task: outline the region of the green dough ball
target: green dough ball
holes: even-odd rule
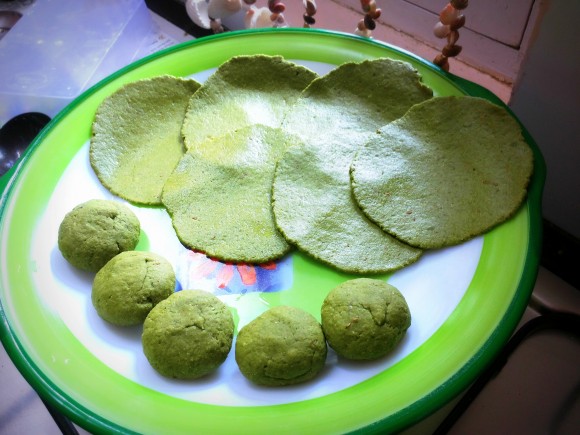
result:
[[[322,327],[329,346],[335,350],[337,354],[345,358],[355,360],[371,360],[379,358],[391,352],[404,336],[411,323],[411,315],[407,304],[402,294],[394,287],[383,281],[367,278],[360,278],[347,281],[333,289],[324,300],[321,310]]]
[[[505,109],[480,98],[466,97],[439,97],[414,106],[400,119],[383,127],[379,134],[359,149],[351,165],[352,194],[364,213],[384,230],[410,245],[426,249],[440,248],[460,243],[485,232],[514,215],[524,201],[533,169],[533,152],[523,138],[520,125]]]
[[[311,314],[291,306],[277,306],[266,311],[241,329],[237,338],[235,353],[236,361],[242,374],[251,381],[259,385],[270,386],[282,386],[300,383],[312,379],[321,371],[325,364],[327,352],[327,348],[320,324]]]
[[[173,293],[176,279],[172,266],[166,259],[154,253],[138,251],[127,251],[117,255],[98,271],[93,282],[92,293],[92,302],[100,317],[111,323],[122,326],[134,325],[142,323],[153,307]]]
[[[142,337],[143,351],[151,366],[163,376],[178,379],[194,379],[202,377],[214,371],[225,361],[232,345],[234,330],[233,316],[226,305],[214,295],[201,290],[183,290],[173,294],[155,306],[145,320]]]
[[[64,258],[71,264],[80,269],[92,272],[96,272],[104,266],[108,261],[121,252],[133,250],[139,241],[140,231],[140,223],[136,215],[125,205],[119,202],[109,200],[93,199],[79,205],[66,214],[59,227],[58,238],[58,246]]]

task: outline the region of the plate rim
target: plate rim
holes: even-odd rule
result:
[[[526,202],[528,209],[529,228],[527,252],[520,281],[515,293],[518,297],[512,300],[510,306],[487,341],[461,369],[428,397],[424,397],[408,408],[418,408],[429,407],[431,402],[446,402],[463,390],[477,373],[490,362],[507,340],[516,326],[526,306],[534,284],[539,264],[541,229],[540,199],[545,177],[545,164],[537,146],[523,125],[520,124],[526,140],[533,150],[535,159],[534,172],[530,185]],[[0,217],[4,216],[4,210],[10,193],[14,185],[18,180],[29,157],[41,143],[50,130],[83,101],[110,82],[150,61],[163,57],[175,51],[192,48],[198,45],[251,34],[262,35],[272,35],[278,33],[309,33],[351,39],[387,48],[420,63],[428,69],[450,81],[467,94],[475,93],[501,105],[514,115],[509,108],[496,96],[485,88],[446,72],[427,61],[411,53],[387,43],[335,31],[319,29],[267,29],[245,30],[209,36],[181,43],[152,54],[120,69],[85,91],[75,99],[53,118],[33,142],[12,172],[7,174],[0,181],[2,192],[0,199]],[[30,358],[10,326],[0,298],[0,338],[12,360],[28,382],[43,398],[48,400],[76,421],[81,420],[81,425],[89,427],[97,431],[128,431],[96,415],[74,400],[74,404],[60,388],[52,383]],[[367,433],[381,428],[387,419],[391,423],[398,419],[397,427],[402,428],[411,424],[409,415],[415,413],[415,409],[404,409],[359,430],[355,433]],[[4,225],[4,221],[0,219],[0,228]]]

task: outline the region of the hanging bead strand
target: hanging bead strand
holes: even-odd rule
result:
[[[303,0],[303,4],[305,9],[305,13],[303,14],[304,24],[303,28],[309,28],[315,24],[315,20],[314,16],[317,12],[317,8],[315,0]]]
[[[371,36],[372,32],[376,27],[376,23],[375,20],[379,18],[381,14],[381,9],[377,7],[375,0],[360,0],[362,10],[365,14],[363,18],[359,21],[355,30],[355,34],[362,36],[369,37]]]
[[[447,38],[447,43],[442,50],[441,54],[437,55],[433,62],[444,70],[449,72],[449,58],[457,56],[463,48],[455,43],[459,40],[459,29],[465,25],[465,15],[461,12],[468,7],[468,0],[451,0],[443,9],[439,16],[439,21],[434,28],[434,35],[440,39]]]
[[[210,28],[215,34],[224,32],[224,28],[222,24],[220,19],[214,19],[210,17],[209,16],[210,24]]]
[[[283,13],[286,8],[285,4],[280,0],[268,0],[268,7],[271,13],[270,18],[273,24],[273,27],[285,27],[286,23],[285,18]]]
[[[245,27],[250,29],[252,20],[253,19],[256,12],[256,8],[254,5],[256,2],[256,0],[243,0],[244,19]]]

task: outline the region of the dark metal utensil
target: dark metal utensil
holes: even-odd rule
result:
[[[50,120],[50,117],[42,113],[36,112],[29,112],[15,116],[4,124],[0,129],[0,176],[4,175],[16,162],[21,156],[29,145],[42,129]]]

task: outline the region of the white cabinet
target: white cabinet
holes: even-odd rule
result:
[[[541,0],[472,0],[465,11],[466,25],[459,30],[460,38],[458,42],[463,48],[462,53],[458,56],[470,64],[507,82],[515,81],[524,54],[539,13]],[[433,34],[433,27],[438,21],[439,13],[447,3],[447,0],[375,0],[382,11],[379,21],[410,35],[438,49],[442,49],[446,41],[436,38]],[[361,11],[360,0],[334,0],[335,2],[349,7],[355,10]]]
[[[470,2],[468,7],[465,12],[467,18],[465,28],[486,36],[491,39],[500,43],[517,49],[521,44],[532,8],[534,0],[491,0],[479,1],[475,0]],[[409,0],[407,3],[415,5],[435,14],[438,14],[445,5],[447,1],[431,0]]]

